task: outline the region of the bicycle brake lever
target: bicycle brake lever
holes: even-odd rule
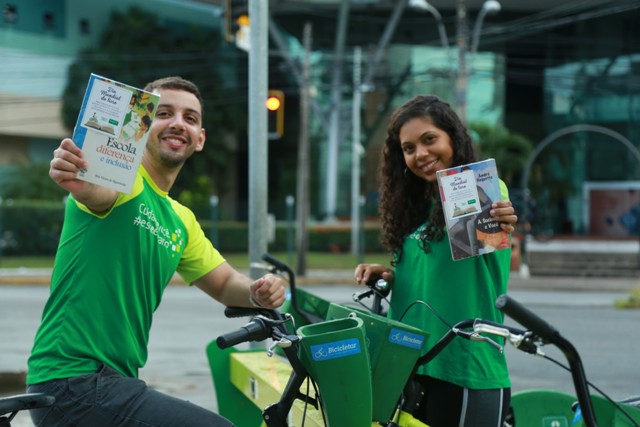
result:
[[[368,290],[358,293],[357,292],[352,295],[352,298],[354,302],[359,302],[364,298],[366,298],[372,295],[375,292],[371,289],[368,289]]]
[[[481,323],[479,323],[474,325],[473,331],[476,333],[488,333],[499,336],[504,337],[509,337],[511,334],[509,330],[505,328],[502,328],[497,326]]]
[[[540,346],[535,343],[531,336],[523,335],[517,335],[509,337],[509,341],[511,345],[520,350],[533,355],[545,357],[545,353],[540,349]]]
[[[269,357],[271,357],[274,353],[275,348],[288,348],[292,346],[293,345],[293,341],[287,337],[283,336],[277,341],[276,341],[271,345],[269,347],[266,352]]]
[[[505,350],[502,346],[492,339],[474,332],[470,334],[469,339],[472,340],[477,341],[486,342],[493,346],[494,347],[502,353]]]

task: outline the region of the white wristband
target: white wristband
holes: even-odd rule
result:
[[[250,293],[249,296],[249,301],[253,307],[259,308],[263,308],[253,297]]]

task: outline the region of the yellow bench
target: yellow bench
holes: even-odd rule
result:
[[[263,409],[269,405],[278,402],[286,386],[292,369],[288,362],[275,355],[269,358],[264,351],[259,352],[249,352],[245,353],[237,352],[230,355],[230,376],[232,384],[259,408]],[[312,406],[300,400],[296,400],[291,409],[289,425],[301,425],[304,418],[304,425],[311,427],[324,427],[322,414]],[[308,395],[315,397],[313,387],[309,387]],[[301,391],[307,395],[306,385]]]
[[[276,355],[268,357],[265,349],[259,349],[248,351],[239,351],[234,348],[220,350],[214,340],[207,348],[207,353],[215,386],[219,413],[239,426],[248,427],[264,426],[262,419],[262,410],[271,404],[278,402],[287,384],[292,369],[287,360]],[[301,425],[304,418],[304,425],[310,427],[324,427],[324,423],[322,413],[311,405],[297,399],[294,403],[290,412],[289,425]],[[308,394],[314,398],[315,394],[311,385]],[[253,406],[240,404],[243,400],[251,402]],[[306,382],[301,391],[307,395]]]

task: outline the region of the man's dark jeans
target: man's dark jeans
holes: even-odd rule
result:
[[[191,427],[208,426],[233,427],[231,423],[218,415],[189,402],[166,395],[148,387],[144,381],[138,379],[125,377],[113,369],[103,365],[97,373],[62,379],[31,385],[26,389],[30,393],[39,392],[55,395],[56,403],[51,407],[31,410],[31,417],[36,427],[67,427],[76,426],[99,427],[131,426],[140,427],[165,427],[187,426]]]

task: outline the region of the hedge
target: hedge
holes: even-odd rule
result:
[[[4,202],[0,208],[0,249],[3,255],[12,256],[45,256],[55,254],[58,243],[64,216],[63,206],[58,202],[46,202],[18,201],[14,202],[9,200]]]
[[[313,252],[349,252],[351,245],[351,228],[347,226],[327,226],[319,224],[309,226],[309,250]],[[248,251],[248,224],[240,222],[221,222],[216,225],[217,238],[212,235],[213,231],[210,222],[202,221],[201,225],[206,234],[214,241],[222,252],[236,253]],[[268,244],[270,251],[279,252],[284,252],[290,247],[295,248],[295,224],[291,225],[284,222],[277,222],[274,240]],[[385,252],[379,241],[379,228],[374,225],[366,225],[364,233],[364,247],[368,253]]]
[[[4,201],[0,207],[0,254],[7,256],[45,256],[54,255],[57,248],[64,216],[64,208],[60,203],[36,201]],[[248,252],[248,224],[244,222],[221,221],[216,223],[214,228],[210,219],[205,219],[200,222],[206,235],[212,239],[223,253],[239,253]],[[309,226],[309,250],[315,252],[349,252],[351,244],[351,230],[349,225],[331,225],[314,224]],[[277,221],[274,241],[269,243],[269,250],[276,252],[295,248],[295,224]],[[379,242],[379,227],[374,223],[367,223],[363,238],[365,252],[385,252]]]

